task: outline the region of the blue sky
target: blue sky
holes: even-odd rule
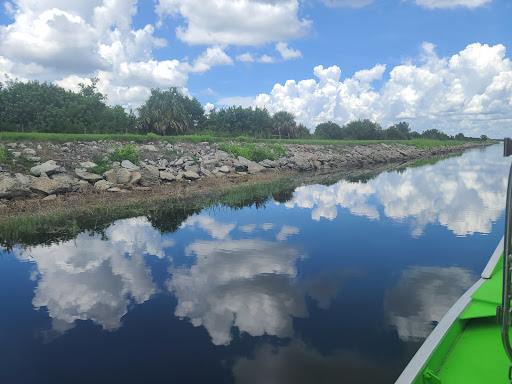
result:
[[[151,88],[177,86],[187,93],[198,98],[207,109],[235,104],[265,106],[269,111],[288,110],[312,130],[320,122],[331,120],[343,124],[351,120],[369,118],[385,126],[406,119],[416,131],[437,128],[451,134],[461,132],[473,136],[484,134],[494,137],[510,135],[512,123],[512,65],[510,61],[512,3],[505,0],[156,0],[4,0],[0,15],[0,73],[26,80],[50,81],[74,90],[79,82],[98,75],[100,90],[108,95],[110,103],[134,109],[145,101]]]

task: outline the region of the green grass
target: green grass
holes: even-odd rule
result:
[[[4,163],[7,159],[7,153],[8,151],[3,148],[0,147],[0,164]]]
[[[205,142],[214,143],[221,143],[235,141],[249,143],[288,144],[331,145],[366,145],[382,143],[392,144],[397,143],[407,145],[411,145],[420,148],[433,148],[443,146],[457,146],[467,143],[464,141],[448,140],[444,141],[425,139],[399,140],[343,140],[295,139],[259,139],[242,136],[231,138],[206,135],[159,136],[155,135],[115,134],[70,134],[48,133],[31,133],[9,132],[0,132],[0,141],[9,142],[41,142],[48,141],[58,143],[62,143],[72,141],[92,141],[107,140],[111,141],[144,143],[157,140],[172,143],[184,142],[195,143]]]
[[[270,149],[266,147],[262,148],[257,147],[255,144],[249,143],[239,144],[241,145],[233,144],[228,144],[222,143],[219,145],[219,149],[224,151],[230,153],[236,157],[241,156],[251,161],[258,162],[266,159],[271,160],[277,160],[278,156]]]
[[[112,169],[112,164],[109,160],[104,158],[104,157],[95,156],[92,160],[96,165],[97,166],[88,169],[89,172],[95,173],[101,175],[105,172],[111,169]]]

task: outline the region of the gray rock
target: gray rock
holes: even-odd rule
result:
[[[128,169],[132,171],[135,171],[141,169],[130,161],[128,160],[123,160],[121,163],[121,167]]]
[[[31,190],[38,193],[42,193],[46,195],[65,193],[71,191],[71,184],[58,180],[51,179],[47,177],[40,177],[33,180],[29,186]]]
[[[6,143],[7,147],[11,148],[15,148],[19,145],[16,143],[7,143],[7,145]]]
[[[25,148],[27,149],[23,149],[22,153],[27,156],[36,156],[37,154],[35,150],[30,148]]]
[[[95,191],[92,185],[88,182],[84,180],[80,180],[78,184],[78,187],[77,192],[83,193],[94,192],[96,192]]]
[[[96,190],[103,191],[107,190],[112,187],[112,183],[105,180],[98,180],[94,185],[94,187]]]
[[[265,167],[257,163],[250,161],[247,167],[248,173],[251,174],[259,173],[265,169]]]
[[[92,182],[95,182],[103,179],[103,177],[97,174],[91,173],[83,169],[77,168],[75,171],[76,175],[81,179]]]
[[[274,168],[278,167],[278,163],[276,161],[268,160],[270,159],[266,159],[261,161],[258,163],[267,168]]]
[[[139,183],[140,184],[145,187],[150,187],[162,184],[159,175],[159,171],[157,175],[156,175],[146,169],[142,169],[139,171],[141,176]]]
[[[213,173],[209,171],[209,170],[205,168],[201,168],[201,175],[208,177],[214,176],[213,175]]]
[[[238,156],[238,161],[240,166],[243,167],[247,168],[250,161],[250,160],[247,159],[241,156]]]
[[[161,180],[168,181],[172,181],[176,180],[176,178],[172,173],[164,171],[160,171],[159,176]]]
[[[56,194],[52,194],[50,195],[49,195],[43,198],[42,201],[46,201],[45,202],[49,201],[53,201],[57,200],[57,196]]]
[[[63,172],[63,170],[54,160],[50,160],[42,164],[31,168],[30,171],[34,176],[39,176],[43,173],[45,173],[49,175],[56,173]]]
[[[30,192],[29,188],[16,179],[9,176],[0,177],[0,198],[5,198],[10,199],[15,197],[19,197],[28,196]]]
[[[186,171],[190,171],[196,173],[200,173],[200,169],[201,169],[200,165],[196,163],[191,163],[193,164],[189,164],[185,165],[184,170]]]
[[[132,176],[132,172],[125,168],[118,168],[113,171],[115,171],[116,179],[117,179],[116,183],[122,185],[131,183]],[[112,182],[114,181],[110,180],[108,180]],[[140,179],[140,175],[139,173],[139,177]]]
[[[196,173],[192,171],[186,171],[183,173],[183,177],[188,180],[196,180],[200,178],[200,176]]]
[[[38,143],[37,148],[38,150],[42,150],[43,149],[41,145],[39,144]]]
[[[81,162],[80,165],[81,167],[86,169],[95,167],[98,165],[93,162],[88,161],[86,162]]]
[[[20,182],[23,186],[27,186],[31,183],[33,176],[30,176],[24,175],[20,173],[16,173],[15,175],[15,179]]]
[[[141,173],[137,171],[133,172],[131,172],[131,176],[129,182],[129,184],[135,184],[139,183],[139,182],[141,178]]]
[[[229,173],[230,171],[228,166],[225,165],[219,168],[219,170],[220,172],[225,173]]]
[[[61,173],[57,174],[54,174],[49,177],[53,180],[61,181],[60,182],[69,184],[70,185],[75,185],[77,184],[79,180],[76,178],[74,178],[70,175],[66,173]]]
[[[141,147],[143,150],[152,151],[154,152],[157,151],[159,150],[153,145],[147,144],[149,145],[144,145]]]
[[[27,159],[34,162],[38,162],[42,159],[40,157],[36,156],[28,156]]]
[[[146,168],[149,172],[158,177],[160,172],[158,168],[156,166],[150,165],[146,165]]]
[[[122,192],[122,190],[120,188],[116,187],[111,187],[113,188],[108,188],[107,191],[110,192]]]
[[[116,173],[114,169],[111,169],[103,173],[103,176],[105,179],[113,184],[118,184],[118,179]],[[129,182],[129,177],[128,180]]]
[[[21,152],[14,151],[16,152],[12,152],[12,153],[14,157],[15,158],[19,158],[21,156]]]

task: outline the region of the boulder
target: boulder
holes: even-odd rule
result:
[[[143,145],[141,148],[144,150],[151,151],[158,151],[158,150],[154,145],[148,144],[147,145]]]
[[[103,173],[103,176],[105,179],[113,184],[118,184],[118,179],[116,173],[114,169],[111,169]],[[128,180],[129,182],[129,177]]]
[[[274,168],[278,167],[278,163],[276,161],[268,160],[270,159],[267,159],[260,161],[259,164],[267,168]]]
[[[34,177],[21,174],[22,173],[16,173],[15,175],[15,179],[21,183],[22,185],[27,186],[29,185]]]
[[[125,168],[132,171],[135,171],[140,169],[141,168],[137,166],[130,161],[128,160],[123,160],[121,163],[121,167]]]
[[[70,185],[75,185],[78,183],[79,179],[75,178],[70,175],[66,173],[61,173],[57,174],[54,174],[50,176],[51,179],[56,180],[61,182],[66,183]]]
[[[192,171],[186,171],[183,173],[183,177],[188,180],[196,180],[200,178],[200,176],[196,173]]]
[[[32,167],[30,170],[31,174],[35,176],[39,176],[43,173],[46,173],[48,176],[55,173],[63,172],[64,171],[59,165],[58,166],[54,160],[50,160],[46,162],[37,166]]]
[[[100,175],[88,172],[87,171],[83,169],[77,168],[75,171],[76,175],[81,179],[92,182],[95,182],[103,179],[104,178]]]
[[[94,184],[94,188],[99,191],[103,191],[107,190],[112,187],[112,183],[108,181],[104,180],[99,180]]]
[[[35,192],[40,193],[47,195],[58,194],[65,193],[71,191],[71,186],[69,183],[58,180],[51,179],[47,177],[42,176],[33,180],[28,187]]]
[[[146,165],[146,167],[145,167],[149,172],[158,177],[160,172],[158,168],[158,167],[151,165]]]
[[[200,173],[200,169],[201,169],[200,165],[196,163],[191,163],[193,164],[189,164],[185,165],[184,170],[186,171],[190,171],[196,173]]]
[[[25,156],[36,156],[37,154],[35,150],[34,149],[26,148],[27,149],[23,149],[22,152]]]
[[[110,192],[122,192],[122,190],[120,188],[116,187],[111,187],[113,188],[108,188],[107,191]]]
[[[81,167],[86,169],[95,167],[98,165],[93,162],[88,161],[86,162],[81,162],[80,165]]]
[[[166,181],[172,181],[176,180],[176,178],[172,173],[164,171],[160,171],[159,176],[161,180]]]
[[[88,182],[84,180],[80,180],[78,183],[78,187],[77,192],[83,193],[94,192],[95,192],[95,190],[92,185]]]
[[[118,168],[114,170],[117,179],[116,183],[122,185],[126,184],[131,183],[133,173],[137,173],[139,172],[132,172],[125,168]],[[139,178],[140,178],[140,174],[139,173]],[[108,180],[111,181],[112,183],[112,180]]]
[[[42,201],[46,201],[45,202],[49,201],[53,201],[57,200],[57,195],[53,194],[52,194],[50,195],[49,195],[43,198]]]
[[[135,184],[139,183],[139,182],[141,178],[141,173],[136,171],[135,172],[131,172],[131,176],[129,182],[129,184]]]
[[[264,170],[265,168],[265,167],[257,163],[250,161],[249,162],[247,168],[249,174],[253,174],[258,173]]]
[[[141,169],[139,172],[141,177],[140,178],[139,184],[140,184],[145,187],[150,187],[158,185],[162,184],[161,183],[159,173],[156,175],[146,169]]]
[[[243,167],[247,168],[250,161],[250,160],[247,159],[241,156],[238,156],[238,161],[240,166]]]
[[[229,173],[230,171],[228,166],[225,165],[219,168],[219,170],[220,172],[225,173]]]
[[[0,177],[0,198],[5,198],[10,199],[15,197],[19,197],[28,196],[30,192],[29,188],[15,178],[8,176]]]

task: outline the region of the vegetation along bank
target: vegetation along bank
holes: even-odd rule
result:
[[[317,143],[281,142],[204,141],[196,143],[177,139],[171,142],[150,137],[143,143],[109,140],[75,140],[61,143],[53,141],[5,141],[5,135],[0,143],[0,214],[16,201],[29,199],[44,202],[68,199],[72,195],[78,194],[97,199],[99,194],[121,195],[138,194],[157,188],[164,193],[167,188],[187,188],[193,184],[222,178],[232,183],[245,182],[256,175],[269,174],[266,179],[292,172],[342,172],[353,169],[373,169],[386,164],[398,166],[402,163],[461,152],[466,149],[491,144],[487,142],[451,143],[420,140],[404,142],[363,142],[356,144],[344,142]],[[218,188],[219,182],[209,182],[210,188]]]

